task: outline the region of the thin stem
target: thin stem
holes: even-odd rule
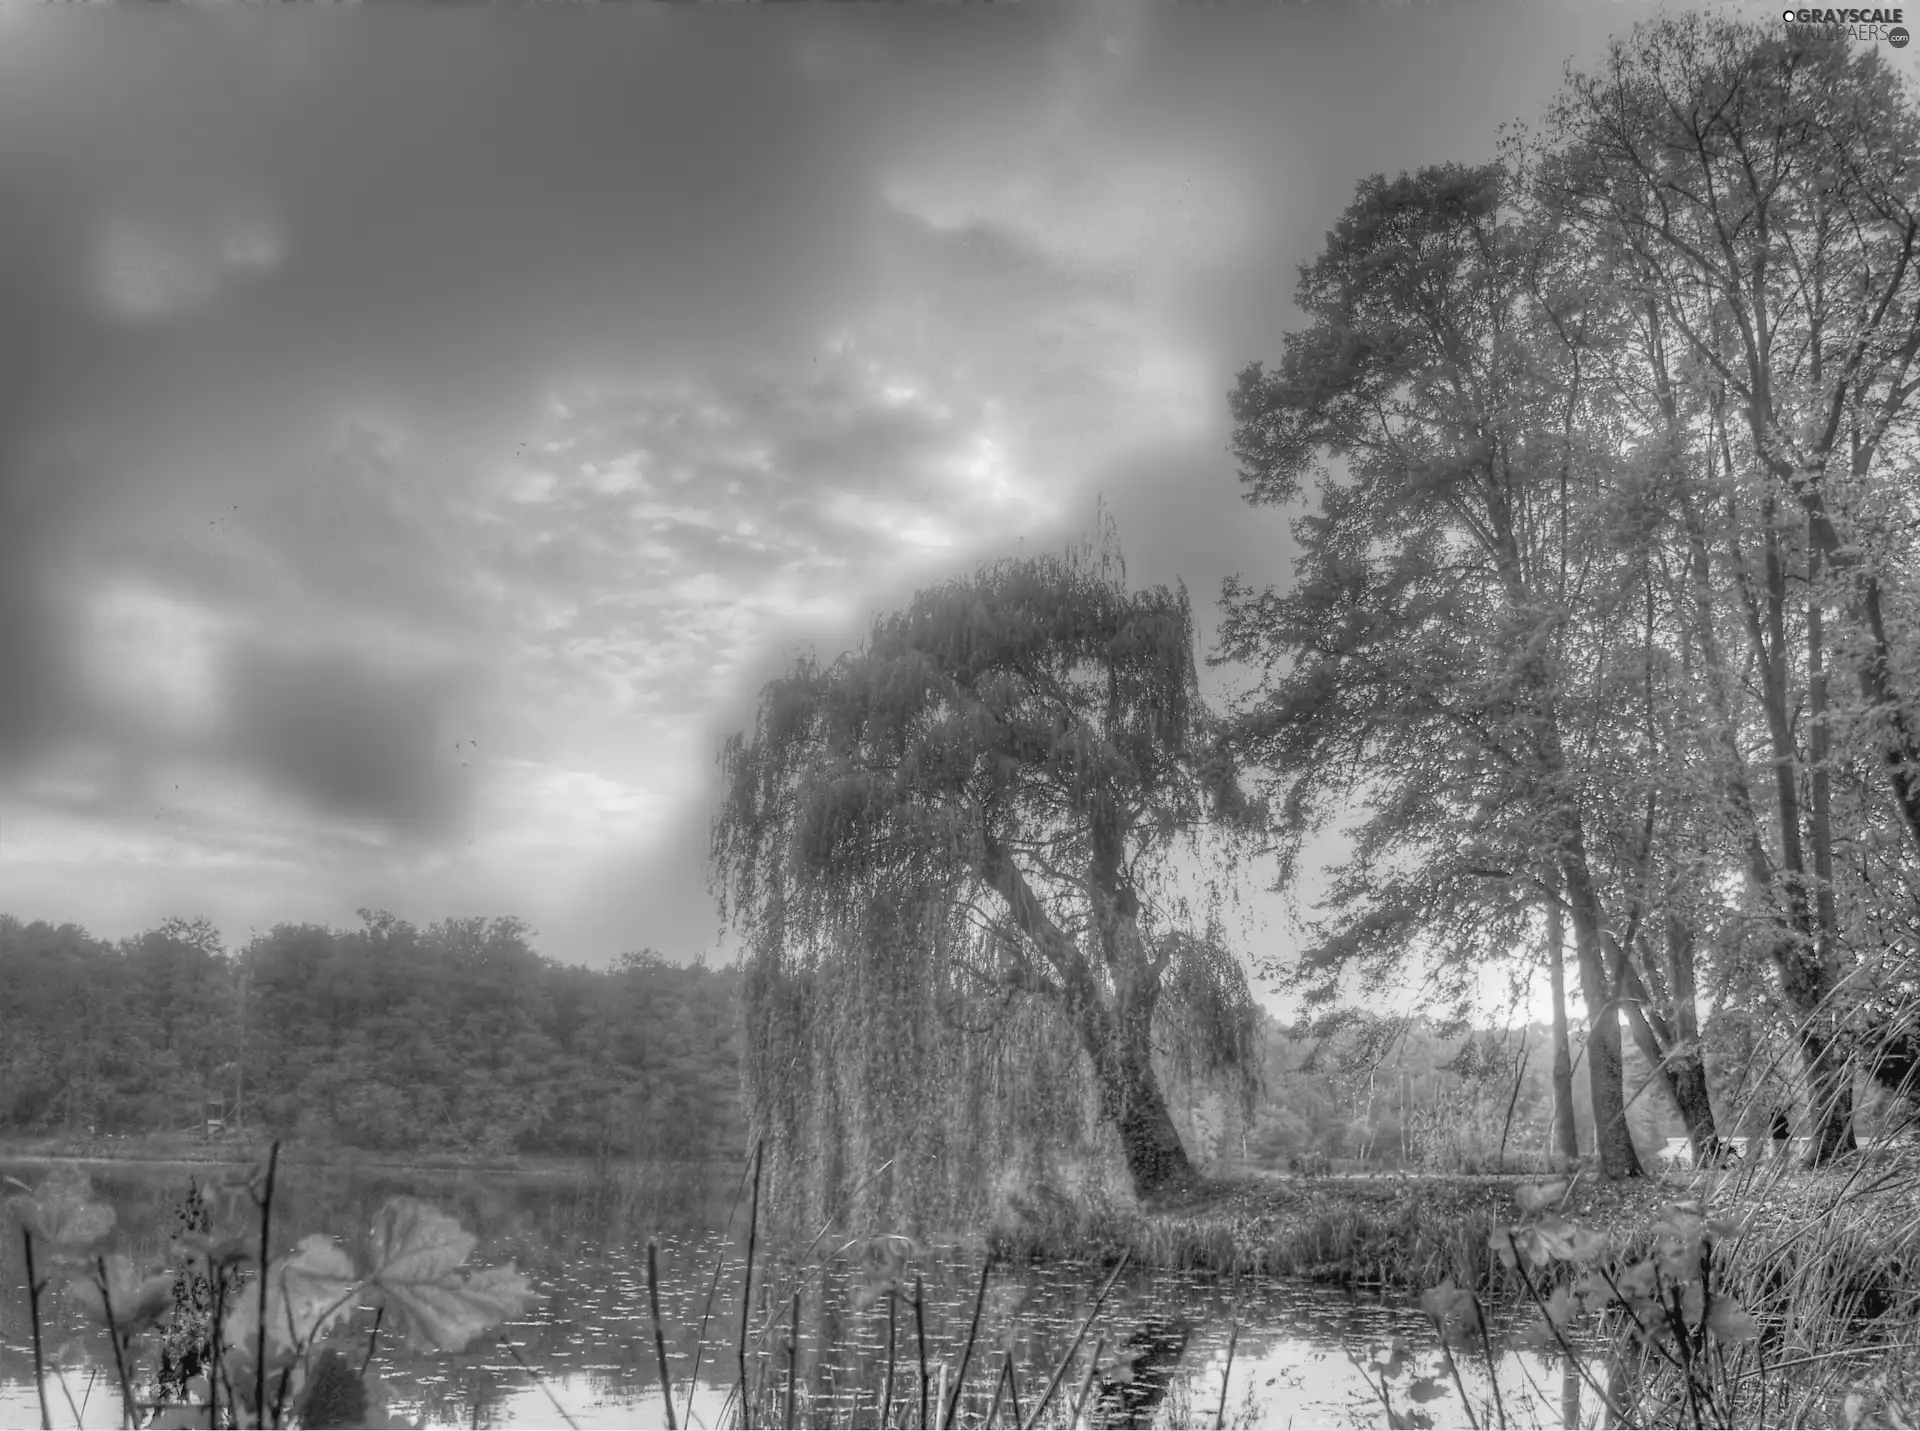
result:
[[[1548,1313],[1544,1300],[1536,1288],[1521,1254],[1514,1233],[1509,1229],[1506,1233],[1507,1239],[1528,1294],[1552,1333],[1563,1355],[1593,1390],[1614,1419],[1628,1428],[1632,1428],[1632,1419],[1612,1398],[1587,1369],[1583,1360],[1578,1357],[1558,1324]]]
[[[1604,1263],[1597,1263],[1596,1268],[1631,1322],[1643,1349],[1650,1347],[1684,1375],[1685,1367],[1676,1355],[1653,1336],[1652,1331],[1643,1321]]]
[[[798,1426],[795,1416],[795,1403],[797,1384],[797,1355],[801,1294],[801,1290],[796,1288],[791,1298],[791,1321],[787,1340],[788,1368],[789,1373],[786,1393],[784,1426],[791,1428]]]
[[[1219,1404],[1213,1423],[1215,1431],[1223,1431],[1232,1364],[1237,1343],[1238,1328],[1237,1321],[1230,1326],[1230,1336]]]
[[[691,1408],[697,1385],[698,1372],[704,1347],[704,1339],[726,1254],[725,1240],[730,1234],[741,1196],[745,1193],[748,1168],[744,1163],[722,1236],[723,1244],[715,1265],[697,1334],[692,1369],[690,1374],[687,1404]]]
[[[960,1402],[971,1354],[978,1332],[989,1275],[994,1259],[990,1251],[982,1265],[970,1326],[956,1373],[953,1390],[942,1418],[942,1429],[951,1428]]]
[[[885,1377],[879,1424],[883,1431],[889,1424],[893,1401],[895,1374],[897,1313],[898,1294],[896,1288],[890,1286],[887,1293],[888,1313],[888,1332]]]
[[[1078,1425],[1096,1375],[1100,1356],[1104,1349],[1104,1338],[1096,1339],[1096,1344],[1087,1366],[1086,1372],[1069,1413],[1068,1423],[1070,1427]]]
[[[1472,1300],[1483,1353],[1487,1367],[1498,1420],[1501,1431],[1506,1431],[1507,1423],[1502,1395],[1498,1383],[1496,1369],[1492,1351],[1490,1334],[1483,1310],[1476,1295]]]
[[[271,1424],[277,1427],[282,1424],[282,1416],[286,1397],[290,1388],[294,1364],[291,1359],[282,1368],[278,1377],[273,1402]],[[300,1360],[304,1372],[307,1359],[303,1350]]]
[[[988,1429],[993,1426],[1005,1389],[1010,1356],[1003,1359],[1002,1370],[995,1382],[994,1392],[983,1423]]]
[[[259,1304],[256,1333],[255,1404],[257,1417],[264,1426],[266,1415],[266,1364],[268,1276],[270,1268],[270,1237],[272,1204],[280,1143],[277,1139],[271,1143],[263,1190],[260,1202],[261,1226],[259,1257]]]
[[[231,1273],[226,1265],[213,1269],[214,1277],[213,1325],[209,1341],[211,1360],[208,1378],[209,1428],[217,1428],[219,1424],[219,1395],[221,1382],[224,1376],[225,1348],[223,1342],[223,1324]],[[228,1378],[228,1402],[232,1404],[231,1382]]]
[[[84,1426],[84,1409],[86,1402],[86,1393],[77,1407],[72,1397],[70,1385],[66,1380],[64,1374],[56,1363],[53,1373],[60,1385],[65,1400],[73,1417],[76,1427]],[[90,1369],[89,1389],[93,1374]]]
[[[128,1426],[137,1426],[133,1398],[120,1335],[111,1302],[109,1284],[104,1258],[96,1257],[96,1270],[103,1307],[123,1399],[123,1419]]]
[[[1026,1428],[1033,1428],[1045,1411],[1093,1321],[1097,1316],[1108,1294],[1130,1259],[1131,1249],[1124,1251],[1096,1298],[1066,1354],[1056,1368],[1031,1416],[1022,1425]]]
[[[920,1427],[924,1431],[928,1424],[928,1382],[926,1348],[924,1329],[924,1297],[922,1276],[916,1272],[914,1306],[919,1375],[919,1391]]]
[[[35,1380],[40,1414],[41,1431],[51,1431],[50,1413],[46,1396],[39,1297],[43,1285],[36,1279],[32,1232],[23,1225],[22,1233],[30,1313]]]
[[[1439,1317],[1430,1317],[1437,1333],[1443,1357],[1461,1400],[1471,1431],[1479,1431],[1478,1423],[1474,1416],[1470,1401],[1446,1338],[1445,1328]]]
[[[650,1238],[647,1245],[647,1273],[649,1298],[655,1346],[665,1404],[667,1431],[677,1431],[671,1388],[671,1380],[659,1307],[657,1269],[657,1245],[655,1239]]]
[[[757,1214],[761,1180],[764,1140],[758,1140],[755,1146],[746,1263],[743,1276],[741,1324],[737,1347],[738,1389],[741,1425],[744,1431],[751,1427],[751,1408],[748,1394],[746,1346],[751,1312],[751,1283],[757,1236]]]
[[[376,1308],[376,1316],[369,1337],[368,1345],[358,1373],[364,1377],[374,1355],[384,1316],[384,1304]]]
[[[1704,1426],[1694,1368],[1694,1349],[1685,1329],[1679,1288],[1665,1285],[1657,1265],[1654,1270],[1656,1299],[1669,1319],[1679,1352],[1680,1368],[1683,1377],[1688,1404],[1692,1414],[1695,1427]]]
[[[1022,1415],[1020,1407],[1016,1368],[1010,1351],[1006,1361],[1006,1377],[1010,1403],[1014,1424],[1018,1428],[1022,1423]]]

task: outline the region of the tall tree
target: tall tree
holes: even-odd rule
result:
[[[1596,76],[1574,76],[1551,121],[1558,157],[1540,192],[1643,320],[1644,359],[1666,417],[1667,485],[1688,529],[1697,581],[1716,568],[1757,674],[1770,771],[1750,782],[1741,767],[1725,671],[1704,600],[1693,633],[1720,707],[1724,805],[1753,895],[1773,909],[1777,932],[1769,952],[1799,1032],[1814,1103],[1816,1159],[1851,1148],[1851,1096],[1837,996],[1845,966],[1834,883],[1833,734],[1840,721],[1828,680],[1832,661],[1851,666],[1859,700],[1850,722],[1880,763],[1893,814],[1920,851],[1920,719],[1897,633],[1911,617],[1898,578],[1913,514],[1910,487],[1881,475],[1910,457],[1920,338],[1920,124],[1883,60],[1834,40],[1781,39],[1729,21],[1694,15],[1637,28]],[[1844,640],[1828,641],[1825,607],[1843,614]]]
[[[1412,942],[1496,960],[1516,945],[1540,896],[1537,849],[1550,851],[1552,892],[1572,920],[1578,976],[1590,1019],[1588,1062],[1601,1166],[1610,1177],[1641,1172],[1625,1118],[1618,1009],[1606,962],[1605,888],[1590,850],[1592,780],[1578,732],[1605,703],[1583,699],[1572,669],[1603,653],[1616,614],[1599,579],[1584,611],[1566,598],[1569,547],[1595,548],[1593,523],[1569,515],[1595,466],[1583,460],[1580,432],[1603,424],[1579,375],[1542,358],[1555,315],[1540,302],[1535,272],[1550,236],[1516,219],[1513,174],[1494,166],[1448,166],[1364,183],[1315,264],[1303,268],[1296,298],[1310,325],[1288,336],[1280,368],[1248,367],[1231,398],[1242,484],[1252,503],[1292,504],[1320,463],[1317,510],[1295,522],[1296,584],[1285,595],[1226,584],[1221,658],[1253,661],[1267,675],[1237,728],[1241,746],[1270,771],[1280,799],[1284,878],[1296,874],[1304,841],[1358,799],[1371,810],[1329,902],[1338,913],[1309,961],[1335,967],[1371,950],[1377,963],[1397,961]]]
[[[1545,913],[1551,1010],[1550,1014],[1552,1117],[1552,1143],[1555,1157],[1563,1168],[1569,1168],[1577,1162],[1579,1155],[1574,1113],[1572,1062],[1566,1004],[1564,962],[1564,918],[1557,892],[1550,890],[1545,905]]]
[[[882,929],[894,940],[924,940],[937,961],[968,971],[980,991],[1043,1002],[1064,1018],[1090,1061],[1102,1117],[1117,1131],[1134,1187],[1146,1194],[1188,1177],[1191,1169],[1154,1068],[1155,1039],[1182,1039],[1206,1065],[1225,1073],[1251,1073],[1257,1022],[1241,966],[1181,894],[1172,861],[1233,833],[1208,815],[1233,809],[1233,784],[1205,754],[1209,717],[1198,695],[1190,609],[1184,589],[1129,590],[1110,524],[1099,539],[1060,556],[1003,561],[918,595],[907,609],[877,622],[864,648],[824,667],[805,659],[763,691],[753,737],[733,736],[722,755],[726,795],[712,835],[715,887],[762,972],[873,945],[861,932]],[[786,1014],[767,1001],[795,998],[790,985],[749,979],[748,1024]],[[750,1096],[764,1107],[774,1090],[749,1065]]]

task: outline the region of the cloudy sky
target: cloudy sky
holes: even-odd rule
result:
[[[1644,4],[1440,3],[1213,8],[0,9],[0,798],[0,909],[123,936],[169,914],[211,916],[234,941],[286,918],[345,924],[366,904],[424,923],[453,913],[520,914],[550,956],[597,963],[644,944],[688,958],[717,934],[702,872],[718,742],[800,648],[832,656],[917,587],[1008,551],[1055,548],[1089,528],[1102,495],[1117,518],[1135,581],[1186,579],[1209,637],[1222,576],[1285,577],[1284,522],[1241,505],[1225,445],[1232,373],[1280,348],[1294,276],[1367,174],[1490,155],[1499,122],[1538,115],[1568,57],[1590,62]]]

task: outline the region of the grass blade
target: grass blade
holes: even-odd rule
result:
[[[888,1304],[888,1333],[885,1378],[879,1424],[883,1431],[888,1427],[892,1411],[895,1377],[896,1339],[898,1289],[890,1285],[887,1292]]]
[[[791,1428],[797,1426],[795,1415],[795,1405],[797,1382],[797,1353],[801,1292],[797,1288],[791,1297],[791,1320],[787,1342],[788,1364],[788,1380],[786,1392],[784,1427]]]
[[[1104,1338],[1097,1341],[1079,1390],[1072,1405],[1069,1415],[1069,1426],[1077,1427],[1096,1375],[1100,1356],[1104,1349]]]
[[[1021,1424],[1028,1429],[1035,1427],[1055,1394],[1061,1381],[1117,1279],[1128,1263],[1131,1253],[1130,1249],[1124,1251],[1097,1296],[1093,1305],[1077,1332],[1071,1345],[1052,1375],[1039,1402],[1028,1419]]]
[[[1215,1431],[1221,1431],[1224,1426],[1229,1384],[1234,1355],[1237,1344],[1238,1326],[1236,1321],[1231,1326],[1220,1400],[1213,1423]]]
[[[32,1337],[33,1360],[40,1418],[41,1431],[51,1431],[50,1413],[46,1395],[39,1298],[41,1286],[36,1278],[32,1232],[23,1225],[22,1232]]]
[[[928,1381],[923,1309],[924,1305],[923,1280],[920,1274],[916,1274],[914,1304],[919,1370],[920,1426],[924,1431],[928,1424]]]
[[[764,1140],[758,1140],[755,1146],[746,1261],[743,1277],[741,1322],[737,1348],[738,1388],[740,1424],[744,1431],[751,1427],[751,1411],[748,1392],[746,1347],[751,1313],[751,1283],[757,1236],[757,1217],[761,1180]]]
[[[662,1385],[665,1408],[667,1431],[677,1431],[671,1388],[671,1378],[664,1338],[658,1295],[657,1260],[657,1242],[650,1237],[647,1246],[647,1273],[649,1298],[656,1354]]]
[[[957,1369],[952,1394],[944,1409],[941,1425],[944,1431],[952,1427],[964,1387],[971,1354],[978,1332],[989,1275],[994,1259],[990,1251],[983,1261],[969,1329]]]

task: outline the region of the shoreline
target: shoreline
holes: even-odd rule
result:
[[[488,1160],[476,1155],[448,1155],[428,1161],[361,1149],[308,1144],[286,1139],[281,1145],[280,1166],[346,1168],[358,1171],[422,1175],[465,1174],[546,1178],[583,1177],[634,1170],[644,1166],[692,1167],[711,1163],[731,1166],[731,1160],[657,1161],[624,1158],[603,1163],[575,1155],[519,1155],[512,1161]],[[83,1149],[0,1145],[0,1165],[61,1163],[92,1167],[239,1167],[264,1161],[269,1144],[197,1147],[160,1147],[131,1144],[124,1149],[92,1147]]]
[[[1500,1301],[1526,1297],[1524,1287],[1492,1251],[1496,1230],[1521,1222],[1518,1188],[1555,1179],[1549,1174],[1344,1174],[1298,1177],[1239,1170],[1146,1200],[1094,1203],[1057,1196],[1014,1196],[975,1234],[994,1255],[1015,1262],[1050,1261],[1110,1265],[1125,1254],[1132,1265],[1222,1278],[1293,1279],[1374,1292],[1420,1292],[1448,1281]],[[1866,1233],[1890,1202],[1876,1190],[1920,1187],[1920,1155],[1873,1153],[1830,1169],[1667,1170],[1625,1182],[1605,1183],[1586,1170],[1570,1176],[1561,1214],[1607,1235],[1624,1254],[1645,1244],[1662,1209],[1675,1202],[1697,1202],[1709,1216],[1734,1216],[1750,1223],[1739,1257],[1778,1262],[1811,1222],[1827,1221]],[[738,1175],[732,1159],[652,1163],[524,1154],[509,1162],[453,1155],[427,1162],[349,1148],[283,1144],[281,1165],[425,1179],[497,1178],[551,1183],[636,1173],[648,1168],[709,1168],[720,1178]],[[114,1147],[0,1146],[0,1167],[69,1164],[93,1169],[215,1169],[259,1163],[266,1146],[184,1147],[155,1139]],[[1904,1268],[1920,1262],[1920,1224],[1844,1238],[1831,1270],[1852,1286],[1872,1286],[1877,1296],[1905,1301],[1910,1280]]]
[[[1447,1281],[1502,1300],[1527,1296],[1516,1275],[1500,1265],[1491,1247],[1495,1231],[1521,1222],[1516,1188],[1553,1178],[1504,1174],[1448,1177],[1238,1178],[1217,1180],[1140,1205],[1075,1215],[1022,1203],[987,1231],[988,1247],[1011,1259],[1113,1261],[1125,1252],[1132,1264],[1225,1278],[1282,1277],[1368,1290],[1421,1291]],[[1652,1225],[1669,1204],[1694,1201],[1710,1216],[1733,1216],[1748,1223],[1737,1255],[1769,1262],[1789,1253],[1801,1230],[1817,1219],[1868,1227],[1883,1211],[1871,1185],[1913,1186],[1920,1169],[1892,1159],[1862,1180],[1857,1165],[1755,1176],[1752,1170],[1668,1172],[1613,1184],[1584,1173],[1570,1177],[1561,1215],[1607,1234],[1623,1254],[1650,1245]],[[1858,1283],[1872,1282],[1889,1296],[1909,1284],[1905,1269],[1920,1241],[1920,1229],[1909,1228],[1897,1248],[1881,1238],[1849,1239],[1835,1272]]]

